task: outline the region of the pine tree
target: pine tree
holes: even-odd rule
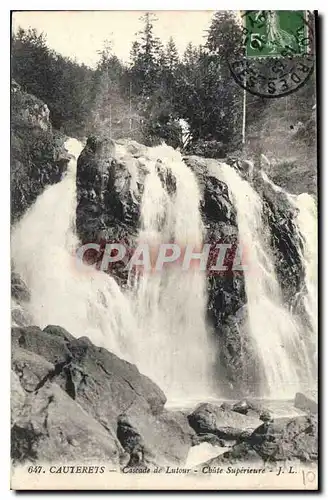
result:
[[[140,18],[144,25],[143,29],[138,33],[140,40],[133,43],[131,51],[131,68],[133,79],[137,82],[136,89],[144,99],[150,98],[158,82],[162,45],[158,37],[154,36],[154,22],[156,21],[156,17],[151,13],[148,12]]]
[[[179,57],[177,49],[174,41],[172,37],[170,37],[165,49],[165,64],[169,71],[172,73],[175,71],[178,65],[179,61]]]

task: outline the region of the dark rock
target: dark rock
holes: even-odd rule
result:
[[[246,415],[247,413],[250,408],[249,404],[247,400],[243,400],[233,405],[232,410],[238,412],[238,413]]]
[[[297,214],[295,207],[292,206],[285,192],[275,191],[270,184],[266,183],[260,178],[257,188],[264,200],[263,209],[263,215],[267,224],[270,228],[271,242],[271,246],[273,250],[275,268],[279,282],[281,286],[284,300],[290,305],[294,305],[295,296],[301,291],[304,280],[304,275],[303,258],[300,252],[302,245],[301,237],[295,223],[295,218]]]
[[[244,399],[234,404],[232,408],[233,411],[246,415],[254,414],[258,414],[258,415],[262,412],[263,408],[256,402],[252,401],[248,399]]]
[[[102,413],[97,417],[106,419],[107,415],[112,415],[115,420],[122,413],[122,409],[126,410],[131,405],[140,405],[142,411],[146,405],[152,412],[157,413],[161,412],[166,401],[164,393],[147,377],[141,374],[135,366],[119,358],[105,349],[96,347],[89,341],[75,340],[67,345],[73,358],[72,363],[79,369],[74,371],[74,377],[78,386],[77,397],[83,406],[92,404],[93,411]]]
[[[217,168],[218,164],[217,160],[202,158],[195,156],[187,156],[183,160],[193,171],[197,177],[202,193],[201,210],[206,233],[205,242],[211,244],[210,258],[215,262],[217,257],[216,243],[227,243],[232,245],[231,251],[224,264],[228,266],[228,271],[220,272],[209,272],[207,280],[208,304],[208,319],[215,332],[218,346],[217,369],[217,375],[221,382],[220,387],[226,397],[245,393],[245,389],[252,386],[253,381],[258,381],[258,374],[256,370],[258,363],[248,339],[249,335],[242,335],[247,326],[240,327],[239,323],[246,324],[247,312],[244,273],[232,271],[232,264],[239,238],[234,205],[230,199],[227,185],[212,174]]]
[[[232,406],[233,406],[232,404],[227,402],[223,402],[220,407],[223,410],[230,410],[228,411],[232,410]]]
[[[236,403],[232,406],[232,410],[236,412],[244,415],[251,416],[258,418],[262,421],[266,422],[267,421],[271,421],[272,419],[270,412],[257,402],[252,401],[248,399],[244,399]]]
[[[136,177],[138,173],[138,161],[132,158],[132,162],[127,162],[123,159],[117,160],[115,154],[115,146],[112,140],[93,138],[88,141],[77,162],[77,198],[78,202],[76,216],[77,231],[83,243],[88,242],[98,242],[104,239],[112,242],[124,238],[125,232],[134,234],[139,221],[139,207],[141,199],[141,193],[136,182]],[[118,231],[113,231],[114,227]]]

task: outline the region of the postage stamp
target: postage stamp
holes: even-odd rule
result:
[[[251,93],[262,97],[273,98],[285,96],[300,89],[309,79],[314,70],[315,60],[315,44],[313,32],[313,18],[310,13],[303,11],[269,11],[246,11],[242,14],[243,34],[238,58],[228,60],[228,64],[233,77],[238,84]]]

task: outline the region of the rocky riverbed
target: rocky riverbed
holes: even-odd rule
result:
[[[167,410],[165,406],[166,397],[159,387],[147,377],[141,374],[135,366],[119,358],[105,349],[97,347],[86,337],[76,338],[59,326],[49,325],[43,330],[35,326],[12,328],[12,401],[11,405],[12,445],[12,457],[14,464],[63,461],[104,460],[116,467],[127,468],[158,466],[183,468],[188,462],[195,466],[195,458],[213,457],[206,464],[212,466],[242,462],[281,463],[286,461],[311,463],[317,461],[317,405],[312,396],[297,394],[295,404],[304,414],[294,417],[274,418],[268,409],[258,402],[243,400],[236,403],[227,402],[220,405],[203,402],[192,411]],[[192,446],[199,451],[191,456]]]

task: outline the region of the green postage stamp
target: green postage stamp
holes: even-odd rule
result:
[[[294,54],[302,55],[307,52],[310,41],[306,24],[306,11],[252,11],[244,14],[244,24],[247,34],[246,51],[247,57],[262,57],[283,56],[285,51],[288,50]]]

